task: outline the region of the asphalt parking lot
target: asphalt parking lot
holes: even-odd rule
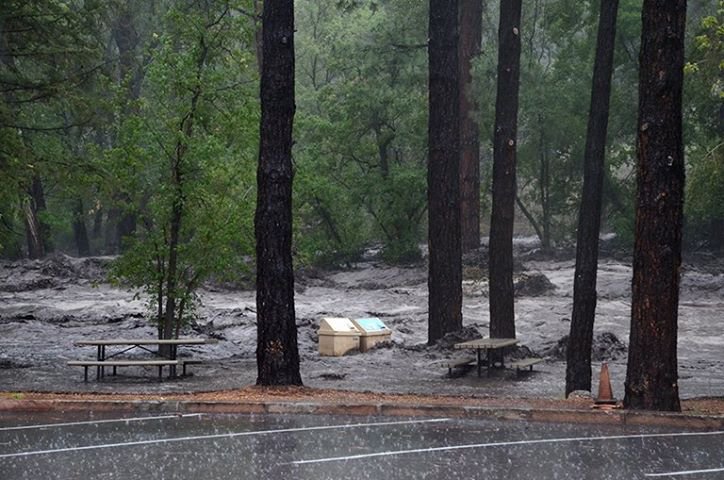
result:
[[[724,479],[724,431],[687,431],[658,428],[551,424],[467,419],[321,416],[305,415],[214,415],[204,414],[137,416],[82,414],[0,414],[0,476],[3,480],[22,479],[286,479],[498,479],[644,479],[651,478]]]

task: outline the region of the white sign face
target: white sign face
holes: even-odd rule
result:
[[[341,317],[329,317],[327,318],[323,318],[320,327],[321,328],[327,327],[330,330],[340,332],[356,332],[357,329],[350,319]]]

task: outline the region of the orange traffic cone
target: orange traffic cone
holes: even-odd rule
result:
[[[601,409],[612,408],[617,404],[617,400],[613,396],[609,373],[607,363],[603,363],[601,369],[599,380],[599,385],[598,396],[594,402],[594,408],[603,408]]]

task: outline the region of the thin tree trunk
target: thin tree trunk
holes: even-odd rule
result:
[[[168,261],[165,278],[165,294],[166,292],[162,332],[163,339],[169,339],[173,338],[175,327],[180,320],[178,316],[177,301],[178,281],[177,277],[178,265],[178,249],[180,241],[180,233],[185,201],[183,187],[184,177],[181,164],[187,148],[186,142],[180,141],[177,145],[175,158],[172,167],[172,188],[174,192],[174,197],[171,212],[169,236],[167,247],[168,251]],[[159,345],[159,353],[167,358],[171,352],[171,345]]]
[[[135,14],[132,3],[121,2],[117,13],[111,29],[113,37],[118,49],[119,55],[118,62],[120,79],[121,83],[125,83],[127,93],[131,101],[124,104],[122,114],[128,114],[136,109],[132,102],[139,98],[142,78],[142,70],[139,66],[139,61],[136,57],[140,41],[140,37],[135,27]]]
[[[545,135],[542,130],[539,142],[539,173],[540,195],[540,201],[542,214],[541,221],[542,231],[541,246],[544,251],[550,250],[551,244],[551,228],[550,183],[550,160],[548,153]],[[539,118],[539,123],[544,122],[543,118]]]
[[[516,195],[516,204],[521,212],[535,232],[537,237],[542,241],[544,237],[543,231],[540,225],[536,219],[533,215],[523,203],[518,195]]]
[[[429,296],[428,343],[432,344],[448,332],[456,331],[462,328],[462,259],[460,229],[460,176],[459,171],[460,151],[459,102],[458,27],[458,0],[430,0],[429,25],[429,109],[428,140],[429,270],[428,282]]]
[[[137,223],[137,218],[135,210],[122,212],[116,228],[116,243],[119,252],[124,251],[124,244],[126,243],[125,239],[131,237],[135,234]],[[122,201],[129,206],[133,201],[129,196],[124,194]]]
[[[263,20],[262,20],[264,4],[263,0],[253,0],[253,11],[255,16],[254,21],[255,28],[254,33],[254,39],[258,70],[261,75],[263,60]]]
[[[27,197],[21,199],[26,237],[26,241],[28,257],[32,259],[41,258],[47,254],[46,235],[49,231],[43,224],[38,214],[45,209],[45,203],[41,180],[38,174],[33,174],[30,185],[27,189]],[[7,18],[0,16],[0,64],[14,74],[19,74],[14,56],[10,54],[11,48],[6,29]],[[8,106],[8,115],[17,117],[18,113],[16,106],[16,96],[13,89],[4,89],[3,94],[4,99]]]
[[[388,179],[390,167],[389,164],[389,146],[394,139],[394,135],[390,133],[383,133],[381,125],[376,125],[374,129],[376,142],[380,161],[380,173],[383,179]]]
[[[606,144],[616,28],[618,0],[601,1],[590,108],[584,157],[584,174],[582,196],[578,222],[576,264],[574,280],[574,300],[567,354],[567,362],[565,396],[576,390],[591,390],[591,353],[597,296],[596,289],[598,254]]]
[[[25,227],[28,258],[33,259],[42,258],[45,254],[44,245],[43,245],[39,222],[37,218],[35,210],[33,206],[32,199],[29,198],[24,201],[24,221]]]
[[[480,245],[480,168],[479,135],[477,117],[477,102],[472,90],[472,61],[481,53],[482,20],[483,0],[459,0],[459,27],[460,31],[459,42],[460,88],[460,118],[461,152],[460,158],[461,234],[463,252],[477,249]]]
[[[180,287],[178,279],[178,251],[180,243],[180,235],[186,200],[184,188],[185,179],[184,162],[189,147],[188,143],[193,134],[194,123],[202,90],[201,79],[203,67],[206,61],[208,49],[203,36],[199,40],[199,56],[197,60],[196,81],[190,103],[189,110],[180,122],[178,130],[180,138],[177,142],[174,154],[171,160],[171,185],[173,192],[173,197],[169,225],[168,262],[166,272],[166,305],[164,315],[163,335],[166,340],[173,337],[178,325],[182,320],[179,314],[178,304],[179,300],[178,291]],[[167,356],[171,347],[163,345],[160,349],[162,355]]]
[[[680,411],[677,356],[677,334],[684,186],[685,177],[682,132],[682,97],[686,0],[644,0],[643,4],[639,78],[639,105],[637,149],[637,190],[635,239],[633,267],[631,326],[624,403],[625,408],[672,411]]]
[[[165,266],[165,259],[158,248],[158,244],[155,244],[155,265],[154,265],[157,278],[156,287],[157,315],[156,313],[158,339],[164,339],[164,304]],[[165,354],[170,352],[159,349],[159,353]]]
[[[135,27],[135,15],[132,3],[121,3],[111,30],[113,38],[117,46],[119,55],[118,59],[120,82],[125,88],[129,101],[125,102],[120,112],[120,118],[125,118],[138,111],[135,102],[139,98],[143,76],[143,71],[137,58],[137,52],[140,39]],[[114,237],[111,242],[112,252],[119,252],[124,250],[124,239],[135,234],[137,221],[135,209],[119,209],[116,219]],[[117,201],[124,205],[129,205],[134,201],[126,194],[118,194]]]
[[[178,320],[176,317],[177,279],[176,275],[178,268],[178,250],[181,224],[183,213],[183,206],[182,177],[180,174],[175,174],[174,187],[176,191],[176,197],[173,204],[170,222],[170,233],[168,247],[169,255],[168,266],[166,276],[166,293],[165,310],[163,332],[163,339],[169,339],[173,337],[174,325]]]
[[[499,34],[498,76],[494,141],[493,182],[492,207],[489,252],[489,285],[490,337],[495,338],[512,338],[516,337],[514,314],[513,261],[512,243],[516,190],[516,157],[518,100],[521,44],[520,36],[521,0],[501,0]]]
[[[107,210],[104,232],[104,249],[106,254],[114,254],[118,252],[120,242],[118,238],[118,224],[121,214],[121,210],[117,207],[113,206]]]
[[[53,250],[50,238],[50,227],[42,220],[40,216],[46,209],[46,205],[43,187],[40,177],[36,174],[32,178],[30,187],[28,189],[28,198],[25,209],[25,221],[28,256],[33,259],[42,258]]]
[[[294,305],[294,279],[291,250],[292,244],[292,136],[295,107],[294,84],[294,0],[278,0],[273,2],[265,2],[262,23],[261,104],[260,145],[257,179],[258,186],[255,225],[257,268],[257,385],[302,385]]]
[[[72,226],[78,255],[82,257],[90,255],[90,245],[85,220],[85,216],[82,199],[78,198],[75,202]]]
[[[97,206],[93,218],[93,224],[91,232],[92,232],[92,238],[95,240],[99,239],[101,236],[103,221],[104,210],[101,206]]]

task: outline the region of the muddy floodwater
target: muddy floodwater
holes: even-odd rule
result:
[[[372,258],[343,270],[307,273],[297,276],[295,298],[302,376],[306,386],[363,391],[532,397],[562,397],[564,389],[565,364],[562,338],[569,334],[575,261],[570,258],[544,258],[532,252],[519,252],[517,269],[516,328],[522,346],[516,356],[538,355],[547,358],[532,373],[519,376],[512,370],[497,371],[490,377],[478,378],[473,370],[449,379],[443,361],[461,356],[450,345],[464,339],[487,335],[489,321],[486,270],[476,266],[476,260],[466,260],[464,290],[464,331],[434,346],[427,346],[427,270],[425,264],[407,267],[390,267]],[[95,358],[94,348],[73,346],[77,340],[104,338],[143,338],[156,336],[143,298],[134,292],[107,284],[104,276],[111,258],[99,257],[80,259],[58,254],[42,261],[0,262],[0,391],[129,392],[177,392],[219,390],[244,386],[255,383],[256,314],[255,291],[209,287],[199,292],[202,302],[196,322],[185,329],[184,335],[216,338],[217,344],[183,347],[179,353],[204,360],[204,364],[191,366],[192,375],[159,383],[154,372],[127,368],[102,382],[83,382],[83,368],[66,366],[67,360]],[[682,270],[678,351],[681,398],[724,395],[724,261],[715,257],[700,256],[686,261]],[[600,259],[594,349],[594,391],[601,362],[608,361],[615,397],[622,398],[629,329],[632,268],[629,261],[608,256]],[[392,331],[392,341],[365,353],[354,353],[339,357],[320,357],[317,330],[321,317],[379,317]]]

